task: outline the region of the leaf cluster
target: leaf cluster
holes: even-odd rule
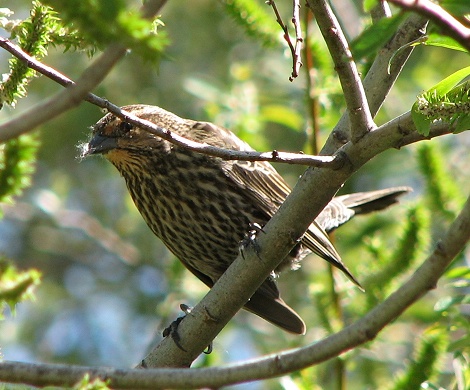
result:
[[[165,32],[160,30],[164,23],[157,19],[153,21],[144,19],[138,10],[129,9],[124,0],[115,1],[111,0],[102,1],[86,0],[73,0],[64,2],[59,0],[46,0],[45,3],[53,7],[62,19],[67,30],[80,31],[80,38],[94,47],[102,48],[111,43],[119,42],[125,46],[130,48],[143,58],[152,61],[160,59],[163,49],[167,46],[168,42]]]
[[[8,260],[3,257],[0,257],[0,319],[3,319],[3,311],[7,305],[13,311],[16,304],[25,300],[33,300],[34,296],[33,292],[35,287],[40,283],[41,274],[37,270],[33,269],[25,271],[20,271]]]
[[[265,46],[269,47],[278,46],[280,43],[280,29],[276,24],[273,17],[266,12],[266,7],[261,7],[257,2],[249,0],[224,0],[223,3],[225,6],[226,11],[245,32],[248,36],[252,37]]]
[[[30,17],[24,20],[13,23],[6,18],[1,19],[3,29],[8,27],[11,33],[11,39],[16,39],[20,47],[29,54],[39,59],[43,58],[47,53],[47,47],[51,40],[51,33],[56,25],[54,13],[50,8],[45,6],[34,0],[30,13]],[[24,63],[15,57],[9,59],[10,69],[9,74],[5,76],[0,86],[0,107],[5,104],[15,105],[17,99],[26,96],[27,86],[36,73]],[[4,15],[11,15],[11,13],[5,13]]]

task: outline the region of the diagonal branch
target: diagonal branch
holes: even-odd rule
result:
[[[68,110],[80,104],[83,99],[87,96],[89,91],[95,88],[100,83],[113,67],[127,52],[127,48],[119,44],[111,44],[92,65],[83,72],[77,83],[68,82],[63,79],[60,81],[66,83],[68,87],[45,101],[38,104],[30,109],[18,118],[9,121],[0,126],[0,142],[13,138],[33,129],[41,124],[46,122]],[[156,15],[166,2],[166,0],[153,0],[145,3],[141,10],[142,15],[148,19]],[[2,39],[2,45],[6,41]],[[50,72],[51,68],[46,69]]]
[[[364,79],[363,84],[370,110],[374,118],[401,72],[415,47],[410,46],[396,54],[399,49],[425,35],[425,28],[427,24],[427,19],[419,15],[411,15],[399,28],[394,36],[379,52]],[[321,152],[322,155],[331,155],[340,147],[348,141],[349,122],[349,113],[345,112],[334,128]],[[393,61],[390,67],[390,61],[393,56]]]
[[[308,0],[308,5],[314,14],[323,36],[326,42],[340,80],[349,115],[350,123],[350,138],[352,142],[356,142],[360,139],[368,132],[376,127],[371,114],[362,82],[347,42],[340,25],[327,1],[323,0]]]
[[[124,111],[116,105],[87,91],[93,88],[89,86],[89,81],[84,74],[83,78],[82,90],[78,96],[69,97],[67,92],[63,92],[53,99],[61,103],[57,109],[56,104],[48,101],[38,106],[32,115],[29,111],[7,122],[0,125],[0,142],[6,141],[32,129],[41,123],[55,116],[57,111],[63,109],[63,104],[68,104],[67,97],[71,99],[70,104],[78,104],[82,95],[83,99],[114,114],[122,119],[139,127],[144,128],[150,132],[175,144],[197,152],[229,160],[259,161],[280,162],[310,166],[335,168],[341,165],[340,158],[327,156],[315,156],[303,154],[274,151],[270,152],[240,151],[229,150],[193,141],[183,137],[166,129],[161,128],[151,122],[143,120],[130,113]],[[73,88],[78,87],[76,83],[51,67],[43,64],[26,53],[7,39],[0,37],[0,46],[27,64],[31,68],[66,87]],[[112,59],[111,55],[104,55],[100,58],[107,61]],[[92,65],[102,72],[102,63]],[[115,54],[117,59],[121,58],[119,52]],[[111,67],[114,62],[110,62]],[[96,82],[102,80],[98,78]]]
[[[470,28],[466,27],[439,5],[428,0],[388,0],[392,3],[401,8],[414,11],[428,18],[441,27],[444,34],[448,35],[457,41],[470,52]]]
[[[288,351],[246,362],[220,367],[187,370],[186,369],[129,370],[45,364],[33,364],[13,362],[0,362],[0,382],[27,383],[37,386],[52,385],[72,386],[86,374],[90,375],[91,379],[98,378],[109,380],[112,388],[195,388],[206,387],[217,388],[222,386],[278,376],[322,362],[375,338],[380,331],[428,291],[433,288],[450,263],[470,240],[470,196],[462,210],[435,248],[433,252],[406,283],[358,321],[340,331],[318,342],[302,348]],[[260,236],[261,251],[258,256],[255,250],[250,250],[246,259],[240,258],[226,271],[231,275],[221,277],[237,285],[247,273],[254,275],[253,266],[257,267],[269,250],[268,244],[272,241],[274,231]],[[206,335],[198,326],[213,322],[207,320],[211,305],[208,297],[220,284],[220,280],[204,300],[205,313],[197,313],[185,318],[181,324],[195,322],[187,326],[196,326],[198,339],[203,338],[203,349],[207,342]],[[272,225],[281,223],[288,210],[284,209],[283,216],[277,215],[277,222],[270,221],[268,225],[270,230]],[[311,173],[320,179],[324,176],[325,170],[316,170]],[[353,152],[356,146],[349,143],[344,152]],[[244,262],[256,260],[247,268]],[[186,335],[186,327],[181,333]],[[169,345],[174,343],[168,338]],[[202,318],[202,324],[196,322]],[[182,351],[174,347],[181,355]],[[303,184],[309,185],[304,179]],[[230,297],[237,296],[230,293]]]
[[[422,140],[423,136],[418,134],[411,119],[409,112],[369,133],[356,143],[349,142],[337,152],[344,156],[345,165],[334,171],[323,169],[308,169],[300,179],[290,194],[273,217],[262,229],[265,234],[257,235],[257,251],[248,249],[230,266],[205,297],[179,325],[178,332],[181,337],[181,343],[187,351],[183,352],[176,346],[171,338],[166,338],[144,359],[142,367],[160,367],[164,366],[187,367],[207,346],[231,318],[248,300],[261,284],[278,265],[304,233],[311,223],[351,175],[372,158],[388,149],[403,147],[403,139],[407,137],[410,142]],[[452,130],[450,125],[437,122],[432,125],[431,136],[436,136]]]

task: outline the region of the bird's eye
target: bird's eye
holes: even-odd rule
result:
[[[119,130],[124,134],[129,132],[133,127],[133,125],[127,122],[121,122],[119,126]]]

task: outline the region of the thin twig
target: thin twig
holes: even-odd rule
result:
[[[371,114],[364,90],[363,85],[344,34],[337,19],[328,3],[324,0],[308,0],[307,4],[315,15],[318,24],[328,47],[341,83],[343,92],[348,110],[350,122],[350,138],[352,142],[356,142],[362,138],[365,134],[376,127]]]
[[[301,52],[303,39],[302,36],[300,20],[299,12],[300,10],[300,5],[299,0],[293,0],[293,13],[292,22],[294,26],[295,30],[296,40],[295,47],[293,55],[293,68],[291,76],[289,79],[292,82],[299,75],[300,69],[302,65],[301,58]]]
[[[115,105],[110,102],[91,93],[87,92],[83,97],[83,99],[97,106],[105,109],[126,121],[144,129],[175,144],[197,152],[230,160],[259,161],[279,162],[311,166],[336,168],[341,164],[340,157],[304,155],[306,154],[273,151],[269,152],[243,151],[228,150],[193,141],[180,136],[151,122],[143,120],[132,114],[121,110],[119,106]],[[0,38],[0,46],[27,64],[31,68],[66,87],[77,87],[76,83],[51,67],[45,65],[30,56],[7,39]],[[28,112],[1,125],[0,126],[0,142],[16,137],[20,134],[30,130],[44,119],[44,117]],[[37,111],[42,115],[53,115],[64,106],[57,109],[55,103],[48,102],[40,105]],[[55,99],[63,103],[65,91],[60,97]],[[71,104],[76,104],[81,100],[74,98]],[[102,56],[107,60],[110,56]],[[54,107],[54,111],[50,111],[50,107]]]
[[[306,143],[310,146],[310,150],[313,154],[317,155],[319,151],[320,119],[320,104],[318,94],[316,90],[317,88],[317,76],[316,78],[317,70],[314,65],[315,58],[314,57],[314,53],[311,48],[310,39],[310,30],[313,19],[313,13],[307,8],[305,14],[305,24],[306,28],[304,57],[306,66],[304,68],[306,76],[307,89],[307,106],[309,114],[307,130],[308,142]]]
[[[292,42],[286,25],[282,20],[282,18],[278,10],[274,0],[269,0],[265,2],[272,7],[276,17],[276,21],[280,26],[283,31],[284,35],[283,36],[288,45],[291,52],[293,63],[293,67],[291,75],[288,79],[291,81],[298,76],[301,65],[302,65],[300,53],[301,51],[301,42],[302,42],[300,26],[299,17],[299,11],[300,5],[297,0],[293,0],[293,16],[292,21],[294,25],[296,33],[296,42],[295,47]]]
[[[89,91],[95,88],[104,78],[114,66],[126,53],[126,49],[118,44],[114,44],[109,46],[93,64],[87,68],[77,82],[70,85],[65,89],[48,99],[32,107],[22,114],[0,125],[0,143],[15,138],[29,131],[80,104],[83,99],[87,96]]]
[[[83,99],[88,96],[88,92],[95,88],[104,78],[114,66],[125,54],[128,50],[124,46],[117,43],[108,46],[104,52],[95,60],[93,64],[84,71],[82,75],[76,83],[69,83],[67,89],[61,91],[47,100],[38,104],[19,116],[7,122],[0,126],[0,142],[15,138],[24,133],[32,130],[36,127],[48,121],[70,109],[80,104]],[[167,0],[149,0],[141,7],[140,11],[143,17],[148,18],[152,18],[163,6]],[[25,60],[28,65],[32,61],[36,61],[33,57],[28,56],[19,59]],[[52,68],[46,66],[46,72],[50,72]],[[60,82],[67,82],[63,78]],[[21,48],[16,49],[22,52]]]
[[[395,5],[404,9],[412,10],[430,19],[442,28],[443,33],[451,37],[457,41],[470,52],[470,28],[468,28],[461,23],[451,15],[443,8],[437,4],[427,0],[389,0],[389,2],[395,4]]]

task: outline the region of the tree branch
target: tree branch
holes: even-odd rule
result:
[[[415,130],[409,112],[396,119],[367,134],[355,144],[350,141],[337,152],[343,156],[344,165],[335,171],[309,168],[304,174],[272,219],[262,228],[265,234],[257,235],[257,252],[248,247],[226,271],[205,297],[179,325],[178,332],[186,352],[181,351],[170,338],[164,339],[143,361],[143,367],[157,367],[168,366],[187,367],[201,353],[232,317],[248,300],[261,284],[285,257],[302,236],[311,223],[351,175],[370,159],[388,149],[403,147],[405,138],[411,143],[425,138]],[[429,137],[437,136],[452,131],[452,126],[438,122],[432,125]]]
[[[310,166],[335,168],[341,165],[339,157],[305,155],[306,154],[274,151],[268,152],[244,151],[235,151],[204,144],[190,140],[168,130],[159,127],[151,122],[143,120],[132,114],[124,111],[118,106],[87,91],[93,88],[82,84],[82,91],[79,96],[83,96],[83,99],[97,106],[105,109],[119,117],[127,121],[175,144],[197,152],[229,160],[259,161],[280,162]],[[50,119],[54,116],[58,110],[50,100],[38,106],[37,111],[41,114],[33,114],[29,111],[5,123],[0,125],[0,142],[4,142],[32,129],[41,123]],[[43,64],[27,54],[7,39],[0,37],[0,46],[24,62],[31,68],[63,86],[76,89],[76,83],[51,67]],[[54,101],[62,102],[69,92],[63,92],[54,98]],[[78,97],[74,97],[70,103],[78,105]],[[103,55],[101,59],[108,60],[111,56]],[[92,66],[101,69],[101,63]],[[118,52],[116,58],[120,58]]]
[[[145,366],[189,366],[196,356],[202,351],[246,301],[295,244],[311,223],[349,176],[374,156],[389,148],[395,148],[424,138],[415,131],[409,112],[373,131],[365,132],[353,142],[346,143],[337,153],[341,163],[334,172],[324,169],[308,169],[276,214],[263,229],[265,233],[256,238],[260,248],[248,247],[229,268],[207,295],[181,323],[179,329],[182,344],[188,352],[181,351],[170,338],[165,339],[145,360]],[[389,298],[358,322],[320,342],[300,350],[284,353],[236,366],[229,366],[226,370],[219,368],[192,370],[159,370],[158,374],[169,374],[168,379],[151,377],[156,371],[80,369],[79,374],[101,372],[106,380],[111,375],[121,375],[123,382],[112,381],[112,387],[125,387],[128,379],[131,387],[166,387],[188,387],[188,382],[197,387],[205,386],[210,378],[214,387],[225,384],[276,376],[311,364],[322,361],[371,339],[386,325],[435,284],[448,263],[468,240],[470,229],[470,208],[468,200],[464,210],[452,225],[442,242],[430,257],[408,282]],[[0,367],[0,379],[25,382],[29,381],[28,373],[20,371],[24,364],[2,363]],[[37,385],[58,384],[48,371],[44,371],[44,366],[28,365],[35,370]],[[430,137],[452,131],[452,126],[440,122],[432,124]],[[52,366],[62,376],[68,372],[69,366]],[[265,371],[261,374],[259,366]]]
[[[427,0],[388,0],[389,2],[394,4],[401,8],[414,11],[428,18],[441,27],[444,34],[448,35],[457,41],[470,52],[470,28],[468,28],[461,23],[451,15],[443,8],[437,4]]]
[[[293,81],[299,75],[300,69],[302,65],[301,58],[301,44],[303,40],[301,36],[301,31],[299,13],[300,7],[299,0],[292,0],[293,4],[293,16],[291,20],[294,25],[296,37],[296,41],[295,46],[292,42],[287,27],[283,21],[281,16],[277,8],[276,4],[274,0],[267,0],[266,4],[272,7],[276,17],[276,21],[280,26],[283,31],[284,35],[283,36],[291,52],[293,64],[291,76],[289,77],[289,81]]]
[[[127,370],[45,364],[33,364],[14,362],[0,362],[0,378],[1,382],[26,383],[37,386],[52,385],[72,386],[86,374],[90,375],[91,379],[98,378],[109,381],[112,388],[192,388],[209,387],[213,388],[260,379],[275,377],[322,362],[375,338],[378,333],[424,294],[435,286],[447,267],[470,239],[470,196],[459,215],[436,246],[433,252],[406,283],[362,318],[339,332],[311,345],[250,361],[221,367],[186,370],[177,369],[139,370]]]
[[[326,42],[340,80],[348,111],[350,120],[350,135],[352,142],[356,142],[364,136],[369,131],[376,127],[372,117],[362,83],[358,71],[347,42],[340,25],[329,5],[325,0],[308,0],[308,5],[314,14],[323,36]]]
[[[116,63],[126,52],[125,48],[117,44],[113,44],[105,50],[101,56],[89,67],[84,71],[82,75],[76,83],[70,85],[65,89],[48,99],[36,105],[18,117],[12,119],[0,125],[0,143],[16,137],[33,129],[41,124],[46,122],[74,107],[80,104],[84,97],[101,82]]]
[[[296,41],[293,56],[293,69],[292,74],[289,80],[292,81],[299,75],[301,66],[302,66],[301,55],[302,43],[303,41],[301,29],[299,12],[300,10],[300,5],[299,0],[293,0],[293,11],[292,22],[294,26],[296,38]]]
[[[424,36],[427,20],[420,15],[411,15],[400,27],[392,39],[380,50],[366,76],[363,83],[366,96],[372,115],[374,118],[402,70],[409,57],[414,49],[414,47],[409,47],[396,54],[398,50],[407,44],[414,41],[420,37]],[[340,147],[348,141],[349,133],[349,112],[345,112],[331,133],[321,152],[322,155],[331,155]],[[393,61],[390,67],[390,61],[393,55]]]
[[[125,47],[119,44],[113,44],[108,47],[94,63],[84,71],[82,75],[75,84],[63,76],[58,76],[58,72],[49,67],[45,67],[46,74],[50,76],[58,77],[56,81],[68,87],[49,99],[36,105],[20,116],[9,121],[0,126],[0,143],[16,137],[26,132],[30,131],[41,124],[46,122],[72,108],[80,104],[83,99],[88,96],[88,92],[96,87],[104,78],[118,61],[124,56],[127,51]],[[165,4],[166,0],[152,0],[145,3],[141,10],[143,17],[150,18],[154,16],[161,8]],[[38,62],[33,58],[23,56],[22,60],[26,60],[28,64],[33,64]],[[6,45],[6,39],[1,39],[2,47],[9,49],[15,45]],[[24,53],[21,49],[16,48],[14,53],[19,54]]]

